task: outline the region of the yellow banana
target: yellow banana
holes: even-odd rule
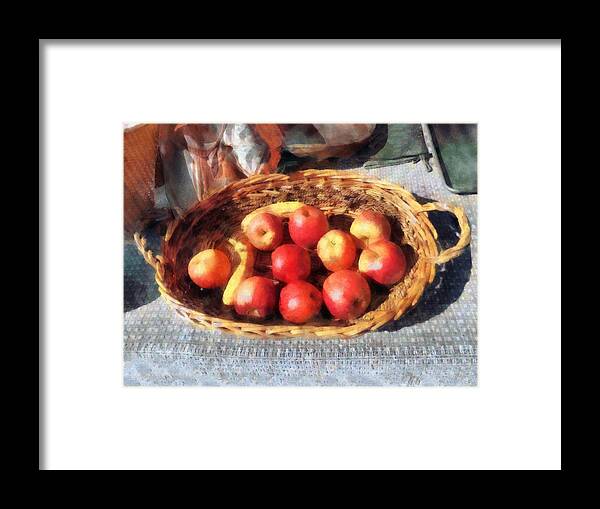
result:
[[[296,210],[304,205],[304,203],[297,201],[289,201],[287,202],[283,202],[271,204],[257,209],[245,216],[241,223],[241,230],[245,233],[250,222],[258,213],[269,213],[284,218],[288,217]]]
[[[233,305],[235,293],[240,283],[253,274],[256,255],[256,249],[245,239],[238,239],[230,238],[226,241],[233,249],[239,259],[239,263],[233,272],[225,288],[222,299],[223,303],[228,306]]]

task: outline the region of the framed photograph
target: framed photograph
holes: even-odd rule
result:
[[[39,469],[46,470],[419,470],[561,469],[561,40],[91,40],[43,39],[39,40],[40,102],[40,284]]]

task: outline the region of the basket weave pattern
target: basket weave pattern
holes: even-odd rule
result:
[[[435,203],[419,204],[411,194],[400,186],[351,172],[330,170],[308,170],[287,175],[281,174],[259,175],[233,183],[199,203],[184,216],[169,225],[162,246],[162,255],[156,256],[147,249],[145,239],[137,233],[134,238],[145,259],[156,271],[156,280],[161,294],[176,312],[195,326],[256,338],[298,337],[349,338],[364,332],[377,329],[391,320],[396,320],[417,303],[428,284],[434,280],[437,266],[459,255],[470,242],[470,226],[462,208]],[[221,290],[203,290],[194,285],[187,275],[187,264],[195,253],[203,249],[225,247],[227,238],[241,236],[240,223],[247,214],[262,206],[283,201],[299,201],[319,207],[328,217],[332,228],[348,229],[352,220],[361,209],[373,209],[386,215],[392,227],[392,240],[402,246],[408,261],[407,274],[401,281],[389,288],[374,286],[371,305],[364,315],[353,321],[338,321],[328,317],[326,311],[312,322],[302,325],[291,324],[276,318],[259,323],[242,319],[221,302]],[[437,232],[427,216],[430,211],[452,212],[457,218],[461,232],[457,245],[440,253],[437,242]],[[259,253],[255,266],[256,274],[269,276],[269,253]],[[313,264],[312,282],[320,286],[327,274],[320,265],[316,256],[312,252]]]

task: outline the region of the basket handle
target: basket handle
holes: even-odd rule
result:
[[[447,205],[437,202],[431,202],[422,205],[422,212],[436,211],[452,213],[458,220],[460,231],[459,239],[456,245],[446,250],[441,252],[435,260],[437,264],[442,264],[460,255],[466,247],[470,244],[471,238],[471,228],[467,217],[462,207]]]
[[[145,237],[138,232],[134,232],[134,240],[139,252],[141,253],[145,260],[154,270],[158,272],[161,263],[159,259],[155,256],[151,250],[147,248],[147,242]]]

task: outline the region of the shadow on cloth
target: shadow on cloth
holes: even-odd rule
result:
[[[427,287],[423,295],[415,307],[408,311],[399,319],[384,326],[379,330],[386,331],[393,331],[424,322],[446,310],[451,304],[457,300],[463,292],[466,284],[470,279],[472,264],[471,248],[469,246],[456,258],[438,266],[434,281]],[[458,223],[452,214],[441,212],[429,212],[429,217],[438,233],[438,241],[442,250],[452,247],[458,241],[459,231]],[[433,201],[414,195],[419,203],[425,203]]]
[[[124,299],[124,312],[130,311],[156,300],[160,295],[155,279],[155,272],[145,261],[133,243],[127,243],[124,248],[124,279],[123,283]],[[156,253],[160,245],[160,237],[149,228],[145,233],[149,245]]]

